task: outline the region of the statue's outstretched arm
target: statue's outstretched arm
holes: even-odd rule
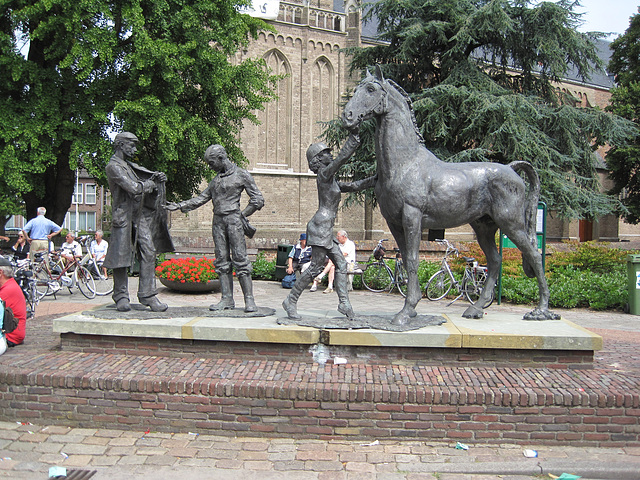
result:
[[[202,193],[195,197],[191,199],[180,202],[177,204],[179,209],[184,213],[188,212],[197,208],[205,204],[212,199],[211,190],[211,185],[209,185]]]
[[[375,186],[378,177],[377,178],[377,174],[357,181],[349,182],[343,182],[339,181],[338,184],[340,188],[341,192],[355,192],[363,190]]]
[[[340,151],[331,164],[330,164],[322,170],[322,175],[328,178],[334,176],[338,171],[350,158],[360,144],[360,138],[358,134],[350,134]]]

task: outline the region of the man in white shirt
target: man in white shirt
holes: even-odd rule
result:
[[[64,260],[65,264],[72,262],[75,258],[79,260],[82,258],[82,249],[79,243],[75,239],[75,235],[73,232],[69,231],[66,236],[66,241],[62,245],[61,250],[62,248],[61,256]]]
[[[95,239],[91,243],[89,249],[92,256],[96,261],[97,264],[102,267],[103,272],[103,276],[107,277],[107,269],[102,266],[108,250],[108,242],[103,239],[103,230],[97,230],[95,234]]]
[[[337,234],[338,245],[345,258],[347,265],[348,290],[352,290],[353,275],[348,274],[353,273],[356,260],[356,247],[354,242],[349,239],[346,231],[340,230]],[[332,293],[335,274],[335,265],[329,260],[322,273],[315,278],[310,291],[316,291],[318,283],[320,283],[325,275],[328,274],[328,288],[322,293]]]

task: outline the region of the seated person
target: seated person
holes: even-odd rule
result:
[[[14,253],[14,258],[17,260],[22,260],[27,259],[30,250],[30,246],[22,232],[20,232],[17,239],[16,243],[12,246],[12,250]]]
[[[356,255],[356,248],[354,242],[348,239],[348,235],[346,231],[340,230],[337,235],[339,247],[347,262],[347,273],[353,273],[355,269]],[[323,293],[329,293],[333,292],[333,284],[335,276],[335,265],[329,260],[323,271],[315,278],[311,287],[310,291],[316,291],[318,285],[322,280],[328,273],[328,286]],[[348,289],[352,290],[353,275],[348,275],[348,280],[349,282]]]
[[[67,233],[65,243],[62,244],[61,249],[61,256],[64,266],[72,262],[73,262],[74,258],[78,260],[82,259],[82,249],[79,243],[75,239],[75,234],[71,231]]]
[[[306,245],[307,237],[306,233],[301,233],[298,244],[291,250],[287,261],[288,263],[286,273],[290,275],[295,272],[296,274],[304,272],[310,265],[312,247]]]
[[[20,287],[15,280],[13,276],[13,269],[10,261],[5,258],[0,258],[0,298],[5,301],[6,306],[10,307],[15,317],[18,321],[18,326],[13,332],[5,334],[7,346],[12,347],[23,343],[26,329],[26,303],[24,295]]]
[[[91,243],[89,249],[92,256],[96,261],[99,267],[102,267],[104,277],[107,277],[107,269],[102,266],[108,250],[108,242],[103,239],[103,231],[98,229],[95,233],[95,239]]]

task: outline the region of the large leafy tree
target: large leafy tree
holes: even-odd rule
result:
[[[585,80],[593,69],[602,67],[593,42],[599,34],[583,34],[575,31],[581,20],[574,10],[578,3],[573,1],[543,2],[534,6],[525,0],[381,0],[370,7],[364,18],[377,21],[382,44],[369,48],[353,49],[352,69],[356,71],[375,64],[382,66],[386,76],[400,84],[412,97],[419,126],[429,149],[446,161],[488,161],[504,163],[524,159],[533,163],[542,180],[542,198],[551,209],[566,217],[595,217],[612,212],[618,203],[616,199],[601,192],[597,171],[596,147],[607,142],[624,142],[633,129],[630,123],[596,108],[576,108],[577,101],[556,87],[571,69]],[[364,149],[348,173],[357,176],[371,172],[371,150]],[[327,139],[336,136],[328,130]]]
[[[138,161],[152,169],[166,172],[169,178],[168,191],[179,197],[191,195],[208,171],[200,159],[209,143],[219,143],[225,146],[231,158],[238,162],[245,161],[238,143],[238,133],[244,118],[255,120],[253,112],[274,96],[274,80],[260,60],[233,61],[229,60],[262,29],[270,28],[264,21],[237,13],[237,6],[248,1],[208,0],[0,0],[0,176],[6,189],[0,195],[25,202],[27,216],[32,217],[40,204],[47,207],[50,218],[60,223],[70,205],[77,167],[82,167],[104,182],[104,167],[111,154],[109,133],[127,130],[135,133],[142,142]],[[8,214],[1,208],[15,208],[17,204],[0,200],[0,216]]]
[[[617,87],[612,90],[611,104],[607,109],[612,112],[636,123],[640,123],[640,13],[632,16],[629,27],[624,34],[616,39],[611,45],[613,52],[609,66],[609,70],[616,75]],[[611,177],[614,182],[612,193],[619,194],[626,210],[622,211],[624,218],[629,222],[635,224],[640,223],[640,142],[637,138],[633,143],[625,144],[615,144],[606,156],[607,164],[611,171]]]

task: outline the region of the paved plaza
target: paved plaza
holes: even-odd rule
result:
[[[192,479],[258,479],[430,479],[551,478],[548,474],[572,473],[587,478],[640,479],[640,447],[620,445],[609,448],[505,444],[468,444],[468,450],[456,449],[456,443],[416,440],[361,440],[335,438],[328,440],[287,438],[262,435],[237,437],[186,432],[155,432],[151,429],[130,428],[126,429],[72,428],[61,425],[31,424],[23,419],[0,422],[0,478],[27,479],[47,478],[50,466],[61,466],[68,470],[95,471],[94,479],[125,479],[150,478],[163,480],[187,473]],[[604,349],[596,352],[594,372],[601,378],[611,378],[613,382],[640,378],[640,317],[619,313],[605,313],[577,309],[561,312],[564,318],[587,328],[604,338]],[[61,292],[57,299],[47,298],[39,305],[36,319],[28,323],[26,343],[9,351],[0,358],[0,364],[24,363],[37,358],[54,358],[61,342],[51,329],[54,318],[110,302],[108,298],[86,299],[78,293]],[[351,294],[354,310],[371,310],[392,313],[399,310],[403,300],[400,296],[357,291]],[[299,311],[336,316],[337,295],[304,292],[300,300]],[[288,292],[274,282],[254,282],[257,305],[276,308],[276,315],[284,316],[280,303]],[[217,301],[219,294],[189,295],[176,293],[160,287],[160,298],[172,305],[206,306]],[[451,306],[423,299],[417,308],[424,313],[436,311],[458,316],[466,306],[462,299]],[[494,304],[490,309],[524,314],[527,307]],[[527,449],[538,451],[538,458],[526,458],[523,452]],[[553,379],[557,372],[549,371],[548,375]],[[236,298],[242,299],[238,288]]]

